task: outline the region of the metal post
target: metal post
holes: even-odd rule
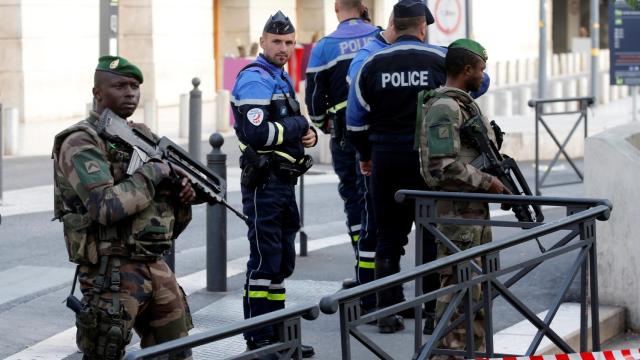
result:
[[[539,116],[541,116],[542,110],[542,104],[537,104],[536,102],[535,109],[535,193],[537,197],[541,195],[540,189],[539,176],[539,165],[540,167],[539,160]]]
[[[547,0],[540,0],[539,29],[539,54],[538,93],[538,98],[543,100],[546,96],[547,68],[547,23],[546,18],[547,14]]]
[[[600,30],[599,15],[599,0],[591,0],[590,12],[591,12],[591,60],[591,78],[590,95],[593,97],[598,98],[598,85],[599,53],[599,34]]]
[[[472,2],[471,0],[467,0],[465,1],[466,15],[466,37],[472,39],[474,38],[473,29],[473,21],[472,17],[473,15],[472,6]]]
[[[201,84],[200,79],[196,77],[192,79],[193,90],[190,91],[189,108],[189,132],[188,151],[196,160],[200,160],[201,156],[201,144],[202,110],[202,92],[197,87]]]
[[[207,282],[207,291],[227,291],[227,274],[226,270],[227,254],[227,221],[225,207],[219,205],[207,205],[206,222],[207,245],[206,250]],[[226,160],[227,156],[221,150],[224,140],[223,136],[219,133],[213,133],[208,140],[213,149],[207,155],[207,167],[220,176],[225,182],[225,186],[224,191],[226,200]]]
[[[118,6],[119,0],[100,0],[99,38],[99,47],[100,55],[117,55],[118,51],[117,44],[118,20]]]
[[[300,256],[307,256],[307,239],[308,241],[307,235],[304,229],[304,175],[300,177],[300,185],[299,194],[300,206],[299,204],[300,212],[300,229],[299,233],[300,239]]]
[[[0,206],[3,202],[3,174],[2,169],[3,165],[2,160],[4,155],[3,140],[3,110],[2,103],[0,103]]]

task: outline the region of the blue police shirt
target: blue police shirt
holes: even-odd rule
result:
[[[320,40],[314,47],[311,53],[309,62],[306,72],[306,95],[305,99],[311,120],[318,126],[322,126],[328,109],[336,112],[345,108],[348,92],[348,84],[346,80],[347,72],[351,61],[359,50],[370,42],[380,30],[376,27],[365,22],[361,19],[348,19],[340,23],[334,32]]]
[[[362,66],[363,62],[373,53],[381,49],[388,47],[390,44],[383,35],[383,31],[376,34],[373,40],[372,40],[365,46],[358,51],[353,59],[350,63],[347,78],[347,82],[350,84],[355,77]],[[351,97],[349,95],[349,100]]]
[[[255,150],[269,150],[273,151],[282,158],[292,161],[299,159],[304,155],[304,148],[301,142],[301,137],[309,130],[309,123],[299,112],[295,113],[289,104],[288,97],[295,100],[295,95],[290,78],[284,70],[270,63],[261,53],[254,63],[258,65],[247,68],[239,73],[231,95],[231,105],[235,120],[234,129],[242,145],[249,145]]]

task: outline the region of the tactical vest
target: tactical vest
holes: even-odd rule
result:
[[[427,144],[429,135],[427,131],[430,124],[426,118],[426,114],[429,108],[438,100],[444,98],[451,98],[460,106],[463,123],[468,120],[476,116],[480,116],[485,124],[485,129],[493,129],[475,101],[467,94],[460,90],[449,88],[445,89],[442,88],[434,90],[423,90],[418,94],[416,128],[414,146],[420,153],[420,171],[428,186],[432,188],[437,188],[437,180],[429,173],[428,169],[429,159],[428,146],[422,146],[419,144]],[[464,159],[470,159],[463,162],[467,163],[479,155],[478,151],[470,145],[462,143],[460,147],[460,151],[459,155]],[[496,138],[493,130],[489,130],[487,135],[496,144]]]
[[[171,243],[184,228],[191,218],[190,209],[174,209],[169,192],[157,191],[150,205],[141,211],[112,225],[104,226],[91,219],[85,206],[63,174],[58,164],[60,149],[65,139],[74,132],[83,131],[93,139],[110,164],[110,170],[116,184],[127,178],[126,171],[130,154],[101,138],[93,124],[88,119],[80,122],[64,130],[55,137],[52,155],[54,162],[54,219],[58,219],[63,223],[65,242],[70,261],[79,264],[97,264],[100,257],[106,255],[124,256],[136,260],[155,261],[171,248]],[[176,210],[178,210],[178,222],[176,223]]]

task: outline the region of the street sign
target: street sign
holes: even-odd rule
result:
[[[428,6],[432,13],[435,19],[435,23],[428,27],[428,43],[437,45],[447,46],[452,42],[458,39],[467,37],[467,9],[465,0],[428,0]]]
[[[625,0],[610,1],[609,8],[609,32],[610,54],[610,77],[611,85],[623,85],[636,86],[640,85],[640,42],[637,37],[640,32],[640,9],[633,10]]]

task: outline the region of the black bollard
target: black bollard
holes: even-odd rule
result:
[[[201,144],[202,122],[202,92],[198,88],[201,82],[199,78],[193,78],[192,80],[193,90],[190,91],[189,97],[189,135],[188,150],[190,155],[196,160],[201,161]]]
[[[219,204],[215,205],[207,205],[206,224],[207,243],[206,250],[207,286],[207,291],[218,291],[223,292],[227,290],[227,273],[226,268],[227,264],[227,225],[226,210],[224,206]],[[212,147],[211,152],[207,154],[207,167],[220,176],[226,182],[226,155],[221,150],[224,140],[223,136],[218,133],[214,133],[209,137],[209,142]],[[224,192],[226,200],[226,186],[225,184]]]
[[[299,208],[300,220],[299,243],[300,246],[299,251],[299,256],[307,256],[307,235],[304,228],[304,174],[300,178],[299,201],[300,201]]]

